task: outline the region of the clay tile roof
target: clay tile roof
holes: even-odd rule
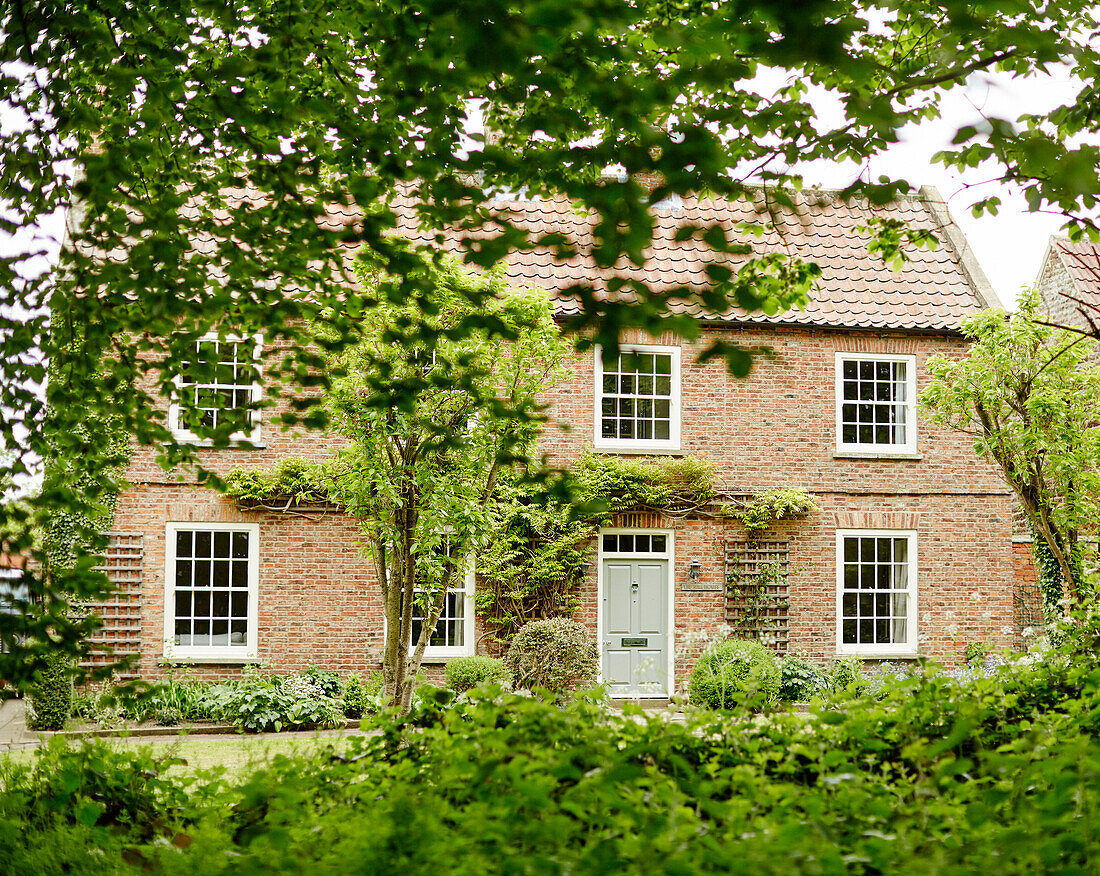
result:
[[[675,242],[675,231],[684,224],[720,224],[730,234],[750,244],[756,254],[778,251],[819,264],[822,272],[807,308],[772,317],[737,310],[714,316],[687,302],[673,305],[706,319],[752,323],[955,332],[965,318],[997,302],[935,190],[924,190],[921,195],[903,197],[883,208],[857,201],[845,202],[833,193],[809,190],[794,195],[796,209],[774,212],[768,232],[760,239],[736,232],[739,223],[768,221],[761,194],[752,202],[685,197],[667,208],[654,207],[655,233],[643,269],[624,261],[611,270],[600,270],[590,254],[594,245],[595,216],[559,199],[497,201],[493,207],[536,239],[547,232],[565,235],[579,255],[560,262],[547,247],[512,253],[507,262],[507,274],[512,283],[541,285],[555,296],[560,315],[579,312],[580,304],[567,291],[577,284],[588,284],[607,297],[609,279],[643,280],[653,290],[685,289],[696,293],[708,287],[707,266],[720,261],[735,269],[749,257],[719,255],[697,240]],[[914,227],[934,229],[941,241],[938,250],[908,250],[909,262],[896,274],[866,250],[870,234],[860,230],[875,215],[906,220]],[[398,198],[393,207],[402,218],[401,235],[427,246],[435,234],[416,226],[411,203]],[[479,236],[453,229],[443,231],[446,250],[461,256],[463,236]],[[629,300],[630,292],[618,292],[619,299]]]
[[[1051,254],[1059,259],[1065,267],[1075,287],[1076,297],[1086,306],[1100,307],[1100,244],[1084,241],[1074,242],[1064,239],[1053,238],[1051,242]]]

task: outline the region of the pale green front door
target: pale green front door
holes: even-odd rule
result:
[[[669,695],[668,678],[668,561],[664,559],[608,559],[604,560],[603,576],[604,596],[603,677],[613,697],[664,697]]]

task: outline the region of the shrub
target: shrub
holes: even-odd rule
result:
[[[966,663],[972,665],[984,663],[992,648],[988,643],[978,641],[967,643],[964,654]]]
[[[342,705],[345,715],[350,718],[360,718],[367,714],[377,712],[379,704],[378,700],[382,684],[382,677],[380,672],[368,673],[365,681],[357,674],[350,675],[342,693]]]
[[[173,706],[166,706],[154,714],[154,720],[158,725],[165,726],[176,726],[182,721],[182,714],[179,709]]]
[[[511,679],[510,674],[503,660],[480,655],[474,655],[452,659],[448,662],[445,669],[445,675],[448,686],[458,694],[486,683],[496,683],[503,687],[509,687]]]
[[[732,709],[744,703],[759,706],[775,702],[779,694],[781,678],[780,668],[773,652],[757,641],[732,639],[718,643],[707,650],[696,663],[691,675],[689,701],[694,704],[716,709]]]
[[[71,713],[73,701],[72,662],[68,654],[52,652],[42,658],[41,663],[28,690],[28,701],[27,723],[32,729],[51,731],[62,730]]]
[[[830,675],[830,685],[833,691],[855,694],[863,693],[868,687],[867,679],[863,673],[863,661],[855,657],[844,657],[834,661]]]
[[[277,731],[311,725],[326,727],[338,726],[345,717],[340,703],[332,697],[324,695],[316,682],[310,677],[303,674],[284,677],[266,676],[256,667],[248,667],[239,681],[213,686],[210,690],[210,711],[215,719],[231,722],[249,732]]]
[[[341,694],[343,685],[339,674],[331,670],[327,670],[319,667],[315,664],[310,664],[302,674],[316,685],[322,695],[334,698],[338,698]]]
[[[584,624],[565,618],[552,618],[527,622],[515,635],[505,660],[515,686],[519,688],[544,688],[559,696],[595,686],[599,663],[598,649]]]
[[[820,668],[800,655],[791,654],[780,660],[780,678],[779,699],[791,702],[805,702],[828,687],[828,678]]]

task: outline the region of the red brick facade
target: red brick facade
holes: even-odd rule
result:
[[[790,541],[790,646],[823,661],[837,654],[837,529],[896,529],[916,532],[919,653],[943,659],[958,660],[968,642],[983,641],[998,647],[1014,643],[1013,596],[1021,570],[1012,540],[1012,499],[993,469],[976,458],[967,437],[918,420],[917,453],[903,458],[845,458],[836,453],[835,353],[854,352],[915,355],[919,390],[926,382],[925,362],[933,354],[961,355],[966,347],[961,337],[944,334],[892,334],[803,328],[726,327],[706,329],[695,345],[670,337],[623,339],[682,346],[681,452],[715,461],[721,487],[737,491],[799,486],[813,494],[822,509],[806,518],[782,523],[766,536]],[[137,449],[128,476],[132,486],[120,499],[114,529],[144,535],[141,672],[153,675],[164,653],[165,526],[169,522],[251,522],[259,524],[258,657],[279,671],[314,663],[346,673],[378,667],[382,644],[381,604],[369,559],[360,555],[358,524],[338,512],[245,512],[210,490],[185,484],[159,468],[149,450]],[[699,635],[722,626],[725,611],[723,545],[727,538],[745,538],[739,524],[701,517],[675,521],[651,516],[623,524],[672,531],[675,559],[670,574],[676,637],[676,677],[682,679],[702,645]],[[576,356],[571,377],[548,396],[550,420],[543,445],[557,464],[567,464],[593,442],[594,370],[592,352]],[[330,439],[279,432],[265,423],[262,449],[207,451],[210,466],[223,472],[234,466],[268,467],[286,454],[324,459],[334,446]],[[735,380],[718,361],[700,366],[694,356],[717,332],[740,343],[771,346],[778,358],[759,359],[749,379]],[[577,617],[597,632],[599,595],[595,563],[583,592]],[[711,591],[685,589],[690,561],[699,561],[699,584],[719,587]],[[211,675],[236,670],[231,665],[200,666]]]

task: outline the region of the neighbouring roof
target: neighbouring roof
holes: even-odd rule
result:
[[[1086,241],[1072,242],[1066,238],[1052,237],[1050,243],[1046,261],[1056,259],[1064,268],[1072,285],[1071,289],[1064,290],[1070,294],[1086,307],[1100,308],[1100,244]],[[1041,283],[1045,269],[1040,276]]]
[[[736,268],[749,257],[717,254],[700,241],[676,242],[675,231],[685,224],[720,224],[731,238],[740,237],[758,253],[777,251],[818,263],[822,272],[807,308],[772,317],[737,310],[712,315],[688,304],[680,306],[705,319],[761,324],[956,332],[965,318],[999,303],[937,192],[927,188],[918,195],[904,196],[886,207],[874,207],[865,201],[844,201],[835,193],[809,189],[794,195],[796,209],[765,212],[763,191],[752,201],[685,197],[666,207],[654,209],[655,236],[642,269],[624,261],[611,270],[599,270],[590,255],[594,242],[595,214],[579,210],[563,199],[497,201],[493,206],[517,226],[529,230],[533,239],[552,232],[563,234],[577,250],[578,256],[559,262],[548,247],[513,253],[507,261],[507,277],[517,284],[540,284],[556,297],[559,314],[578,313],[580,304],[566,290],[578,284],[590,284],[607,296],[607,279],[618,277],[643,281],[653,290],[668,290],[681,287],[702,291],[708,283],[705,267],[715,261]],[[935,230],[941,244],[936,251],[908,249],[909,262],[896,274],[866,249],[871,234],[860,230],[873,216],[902,219],[914,227]],[[411,202],[399,200],[394,206],[402,219],[400,233],[417,243],[431,244],[434,232],[416,227]],[[771,228],[759,239],[735,231],[741,223],[771,221]],[[445,248],[458,256],[463,252],[462,238],[467,232],[444,229]]]

